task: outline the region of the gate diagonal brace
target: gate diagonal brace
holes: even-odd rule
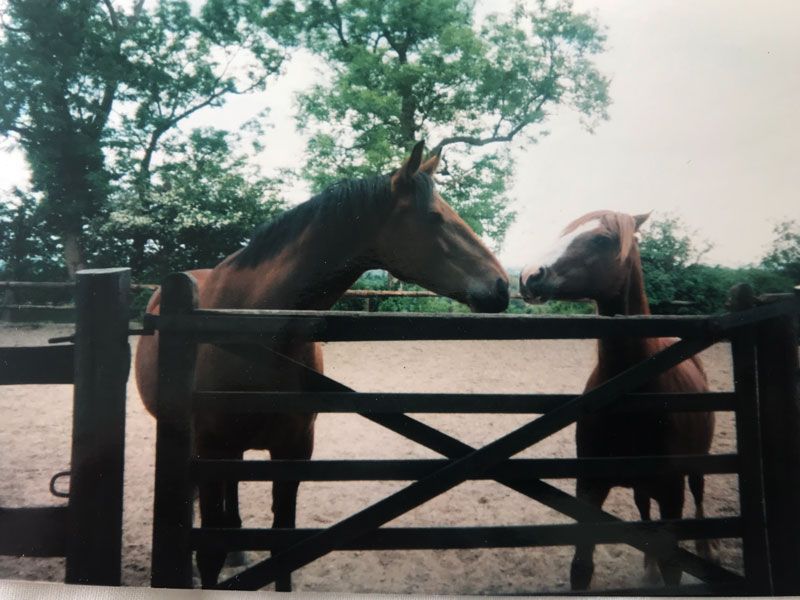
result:
[[[391,520],[534,444],[575,421],[579,416],[604,407],[612,402],[621,394],[635,390],[655,374],[672,367],[714,343],[713,339],[701,340],[683,340],[642,362],[602,385],[487,445],[477,450],[404,415],[397,419],[368,415],[371,420],[407,435],[408,428],[415,432],[410,438],[455,459],[436,472],[334,525],[322,533],[316,534],[222,582],[219,587],[225,589],[258,589],[274,581],[280,574],[297,569],[333,550],[344,540],[353,540]],[[630,545],[669,559],[686,571],[701,578],[720,582],[740,580],[739,576],[677,547],[674,539],[668,540],[658,534],[633,538]],[[551,506],[563,513],[580,520],[619,520],[609,514],[594,508],[543,482],[516,483],[499,481],[504,484]],[[260,347],[265,351],[306,371],[312,388],[335,389],[339,391],[352,390],[280,354],[268,347]],[[253,344],[219,344],[235,353],[253,357]]]

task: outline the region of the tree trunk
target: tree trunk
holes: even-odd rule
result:
[[[78,234],[72,233],[65,233],[63,238],[64,248],[64,254],[65,264],[67,268],[69,279],[73,280],[77,272],[84,268],[84,263],[83,250],[80,243],[80,238]]]
[[[140,276],[144,267],[146,236],[141,234],[133,235],[133,246],[131,256],[131,266],[132,272],[136,277]]]

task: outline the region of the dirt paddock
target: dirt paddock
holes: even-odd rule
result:
[[[580,392],[593,363],[594,341],[541,341],[485,342],[405,342],[328,344],[325,348],[326,374],[360,391],[505,392]],[[572,547],[428,551],[335,552],[294,573],[296,591],[440,594],[523,594],[546,590],[567,591]],[[0,388],[0,457],[0,506],[55,505],[65,502],[50,496],[47,485],[52,474],[68,467],[71,424],[71,386],[10,386]],[[133,381],[128,384],[123,550],[123,584],[130,586],[148,586],[149,575],[155,432],[154,422],[141,406]],[[570,520],[501,485],[488,482],[467,482],[392,522],[391,526],[510,525],[568,522]],[[434,453],[355,415],[321,415],[317,421],[315,458],[392,458],[437,457]],[[298,506],[298,527],[327,527],[407,484],[400,482],[326,483],[301,484]],[[483,445],[531,419],[525,416],[481,415],[418,415],[418,418],[472,445]],[[594,589],[637,586],[642,583],[642,554],[626,546],[608,545],[596,548]],[[0,578],[51,581],[63,581],[64,560],[0,557]],[[263,527],[271,524],[269,483],[245,483],[240,486],[244,527]],[[738,514],[737,484],[735,476],[710,476],[706,483],[706,515],[727,516]],[[48,337],[69,333],[68,326],[0,326],[0,346],[44,344]],[[702,354],[714,391],[732,389],[729,348],[721,343]],[[520,457],[574,457],[573,431],[571,427],[525,451]],[[732,415],[719,413],[713,453],[733,452],[735,441]],[[625,520],[638,518],[630,490],[615,489],[604,507]],[[739,540],[722,540],[719,549],[722,564],[741,572],[741,546]],[[572,493],[575,482],[565,480],[552,482]],[[685,514],[694,515],[688,493]]]

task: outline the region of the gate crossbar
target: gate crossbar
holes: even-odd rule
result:
[[[328,553],[339,545],[355,539],[458,485],[469,478],[525,449],[569,425],[581,417],[611,404],[620,394],[634,391],[654,376],[686,360],[714,343],[716,338],[680,340],[644,361],[630,368],[596,388],[483,447],[455,460],[432,474],[381,500],[367,508],[337,523],[321,533],[307,538],[221,583],[221,588],[256,590],[274,581],[280,574],[297,569]]]
[[[662,530],[655,532],[631,530],[626,543],[643,552],[648,552],[662,559],[668,560],[688,573],[704,581],[720,582],[743,581],[740,576],[677,546],[674,538]],[[622,520],[541,480],[529,480],[525,482],[514,480],[498,479],[497,482],[578,521],[618,522]],[[473,452],[474,448],[432,427],[403,414],[362,414],[363,417],[448,458],[457,458]],[[232,345],[225,344],[225,348],[245,357],[253,358],[254,350],[280,360],[302,372],[309,389],[356,393],[351,388],[267,347],[241,343]]]

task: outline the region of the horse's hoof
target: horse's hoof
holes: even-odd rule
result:
[[[243,567],[248,565],[247,554],[245,551],[235,551],[233,552],[228,552],[226,558],[225,563],[225,567]]]

